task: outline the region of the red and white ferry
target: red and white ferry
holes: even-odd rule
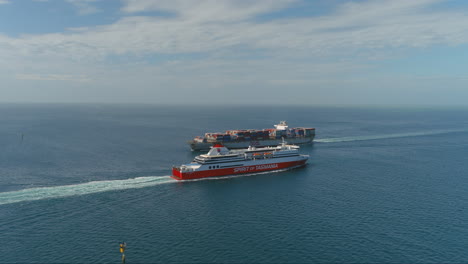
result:
[[[203,178],[208,177],[217,177],[221,176],[234,175],[284,169],[297,167],[305,165],[310,155],[305,155],[299,154],[299,147],[295,145],[288,145],[284,142],[276,147],[268,147],[258,148],[250,146],[248,149],[238,150],[230,150],[220,144],[215,144],[207,154],[196,156],[191,163],[182,165],[177,167],[175,165],[172,170],[172,177],[178,180],[186,180]]]

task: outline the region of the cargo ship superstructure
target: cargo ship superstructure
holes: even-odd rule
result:
[[[307,128],[301,127],[293,128],[289,128],[286,121],[281,121],[279,124],[275,125],[275,128],[258,130],[252,129],[232,130],[228,130],[223,133],[219,132],[215,133],[205,133],[204,137],[199,136],[188,142],[192,150],[198,151],[201,150],[208,150],[215,144],[222,144],[231,149],[235,149],[246,148],[250,146],[262,147],[269,146],[276,146],[281,143],[284,138],[291,144],[300,144],[311,143],[315,136],[315,128]]]
[[[257,173],[259,172],[286,169],[298,167],[305,165],[310,156],[299,154],[299,146],[286,144],[283,140],[283,143],[276,147],[261,147],[261,148],[250,146],[249,148],[240,150],[231,150],[220,144],[215,144],[207,154],[196,156],[194,160],[190,163],[179,166],[174,166],[172,170],[172,177],[178,180],[185,180],[243,174]]]

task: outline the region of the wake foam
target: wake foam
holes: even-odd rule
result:
[[[443,134],[449,133],[462,132],[467,132],[468,129],[464,129],[444,130],[434,130],[422,132],[399,133],[391,134],[373,135],[367,136],[345,137],[337,138],[333,138],[315,139],[314,142],[323,143],[347,142],[356,141],[372,140],[383,139],[399,138],[404,137],[410,137],[423,136]]]
[[[163,184],[179,182],[189,182],[209,180],[217,180],[257,175],[262,174],[268,174],[286,171],[292,169],[305,166],[306,165],[301,165],[293,167],[277,170],[235,175],[215,177],[210,177],[197,179],[177,181],[169,176],[154,176],[140,177],[122,180],[94,181],[80,184],[48,187],[44,187],[32,188],[8,192],[0,192],[0,205],[10,204],[14,203],[34,201],[38,200],[60,198],[98,193],[110,191],[144,188]]]
[[[80,184],[60,186],[31,188],[17,191],[6,192],[0,193],[0,205],[22,202],[32,201],[46,199],[58,198],[90,194],[110,191],[141,188],[174,182],[177,181],[167,176],[150,176],[146,177],[139,177],[130,179],[120,180],[94,181]]]

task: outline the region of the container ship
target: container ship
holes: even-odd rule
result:
[[[261,147],[261,148],[250,146],[249,148],[240,150],[231,150],[220,144],[215,144],[207,154],[196,156],[191,163],[172,167],[172,177],[177,180],[189,180],[210,177],[214,177],[255,173],[267,171],[296,168],[305,165],[310,156],[299,154],[299,146],[286,144],[284,141],[278,147]]]
[[[275,125],[275,128],[258,130],[253,129],[235,130],[228,130],[223,133],[207,133],[202,137],[198,136],[188,142],[192,150],[197,151],[204,150],[208,150],[215,144],[221,144],[231,149],[246,148],[250,146],[262,147],[267,146],[276,146],[281,143],[284,138],[290,143],[295,144],[300,144],[311,143],[315,136],[315,128],[305,128],[301,127],[293,128],[289,128],[286,121],[281,121],[279,124]]]

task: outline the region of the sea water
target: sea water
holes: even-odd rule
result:
[[[119,242],[126,241],[126,263],[348,263],[352,262],[367,263],[468,263],[468,165],[468,109],[416,108],[244,106],[212,107],[133,105],[79,105],[1,104],[0,109],[0,231],[2,242],[0,249],[0,263],[120,263]],[[307,167],[292,170],[252,175],[179,182],[169,177],[172,166],[188,162],[199,153],[191,152],[186,142],[195,136],[210,132],[250,128],[271,128],[281,120],[286,120],[292,126],[315,127],[317,134],[315,144],[302,146],[300,152],[311,155]]]

